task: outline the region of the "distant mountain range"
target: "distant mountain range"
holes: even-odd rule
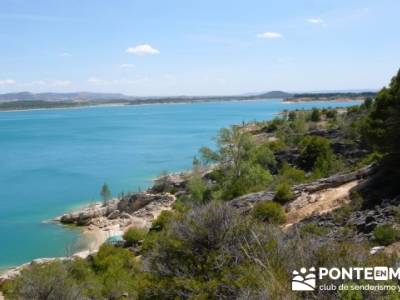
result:
[[[132,97],[117,93],[98,93],[86,92],[64,93],[42,93],[20,92],[12,93],[0,94],[0,102],[11,101],[89,101],[102,100],[121,99],[125,98],[130,100]]]
[[[238,96],[179,96],[157,97],[140,97],[130,96],[118,93],[102,93],[84,92],[62,93],[39,93],[23,92],[0,94],[0,102],[23,101],[47,101],[56,102],[60,101],[75,102],[92,102],[97,101],[102,102],[119,101],[123,100],[127,101],[142,100],[151,100],[184,99],[188,99],[192,101],[208,99],[226,99],[224,98],[257,99],[262,98],[266,99],[291,97],[292,94],[280,91],[271,91],[271,92],[256,94]]]
[[[97,93],[87,92],[65,93],[37,93],[25,92],[0,94],[0,111],[51,108],[69,108],[86,106],[91,105],[129,105],[152,104],[183,103],[216,102],[229,101],[243,101],[263,99],[282,99],[286,101],[302,102],[307,101],[340,101],[362,100],[368,97],[375,97],[375,92],[349,93],[338,92],[322,93],[298,93],[294,94],[281,91],[270,91],[270,92],[241,95],[221,96],[179,96],[157,97],[140,97],[130,96],[118,93]]]

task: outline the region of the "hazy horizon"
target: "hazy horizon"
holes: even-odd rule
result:
[[[276,90],[260,91],[250,92],[246,92],[235,94],[230,93],[226,94],[215,95],[209,94],[183,94],[161,95],[137,95],[124,93],[116,91],[114,92],[100,92],[84,90],[82,91],[74,91],[60,92],[50,91],[34,92],[26,90],[11,92],[0,93],[0,95],[11,94],[25,93],[38,94],[106,94],[119,94],[124,96],[133,97],[141,97],[145,98],[158,97],[162,98],[163,97],[207,97],[236,96],[240,96],[255,95],[267,93],[272,92],[284,92],[290,94],[315,93],[353,93],[372,92],[376,92],[380,89],[348,89],[346,90],[330,90],[296,91]]]

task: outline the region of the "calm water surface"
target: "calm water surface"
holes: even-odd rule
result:
[[[259,100],[261,101],[185,104],[152,105],[28,111],[0,113],[0,267],[12,266],[26,262],[39,257],[63,256],[78,239],[79,233],[54,224],[47,224],[42,222],[73,208],[98,199],[101,185],[106,181],[114,194],[149,187],[152,179],[163,171],[175,171],[190,168],[193,156],[202,145],[212,146],[214,137],[219,128],[245,121],[270,119],[284,109],[355,105],[355,102],[344,102],[284,103],[279,100]]]

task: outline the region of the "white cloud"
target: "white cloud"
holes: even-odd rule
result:
[[[54,86],[64,87],[69,86],[71,85],[71,81],[67,80],[53,80],[51,84]]]
[[[107,81],[105,80],[94,77],[92,77],[88,79],[87,82],[91,84],[99,85],[103,85],[107,84]]]
[[[0,85],[12,85],[16,83],[16,81],[11,79],[3,79],[5,80],[0,80]]]
[[[61,57],[70,57],[71,55],[71,54],[67,52],[64,52],[59,54]]]
[[[324,22],[322,19],[318,18],[311,18],[307,19],[307,22],[313,24],[323,24]]]
[[[261,33],[257,34],[258,39],[259,38],[268,39],[278,39],[283,37],[283,35],[279,33],[275,32],[263,32],[265,33]]]
[[[47,85],[47,81],[45,80],[36,80],[34,81],[33,81],[27,84],[27,85],[38,86],[42,86]]]
[[[102,86],[118,85],[133,84],[137,82],[135,80],[123,79],[110,79],[112,80],[101,79],[96,77],[92,77],[87,80],[87,82],[90,84]]]
[[[121,64],[120,67],[121,68],[127,69],[132,68],[134,68],[134,65],[132,64],[127,64],[129,63],[125,64]]]
[[[153,55],[158,54],[161,52],[157,49],[152,47],[151,45],[147,44],[142,44],[134,47],[131,47],[126,50],[127,53],[129,53],[137,55]]]
[[[69,80],[36,80],[26,83],[22,84],[25,86],[37,86],[46,87],[63,87],[70,86],[72,82]]]

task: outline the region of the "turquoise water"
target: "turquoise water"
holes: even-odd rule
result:
[[[279,112],[285,109],[355,105],[349,102],[319,103],[284,103],[278,100],[266,100],[264,101],[155,105],[26,111],[0,113],[0,267],[17,265],[39,257],[62,256],[70,252],[71,245],[77,241],[79,233],[56,225],[42,222],[73,208],[98,199],[101,185],[106,181],[114,194],[145,188],[151,184],[151,179],[164,171],[175,171],[190,168],[193,156],[202,145],[212,146],[214,137],[219,128],[244,121],[271,119]]]

